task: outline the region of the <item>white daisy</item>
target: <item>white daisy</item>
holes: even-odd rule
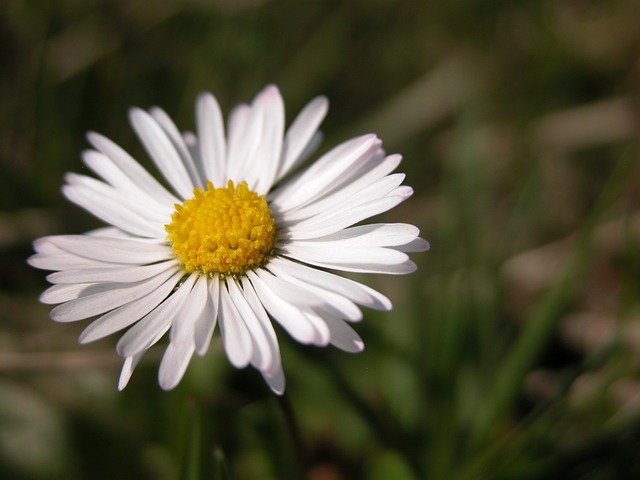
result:
[[[284,104],[276,86],[268,86],[250,103],[237,106],[229,117],[226,137],[218,101],[209,92],[198,97],[196,108],[197,132],[181,134],[164,111],[154,107],[148,112],[135,108],[130,111],[130,123],[171,190],[166,188],[119,146],[95,132],[87,135],[94,149],[83,152],[83,163],[102,180],[69,172],[62,190],[67,198],[112,226],[79,235],[47,236],[34,242],[36,254],[28,260],[33,267],[56,271],[46,278],[54,284],[39,297],[46,304],[59,304],[50,311],[53,321],[69,322],[96,317],[79,338],[85,344],[130,327],[117,343],[117,353],[125,358],[118,388],[124,388],[141,356],[170,330],[169,342],[159,368],[159,384],[166,390],[178,385],[194,353],[206,354],[217,323],[229,361],[238,369],[250,364],[259,370],[272,390],[281,395],[285,387],[277,337],[271,321],[277,322],[298,342],[322,346],[330,343],[347,352],[361,352],[364,343],[349,324],[363,318],[358,305],[389,311],[392,303],[380,292],[327,270],[391,274],[408,274],[417,268],[405,253],[429,249],[416,227],[404,223],[353,225],[394,207],[412,195],[412,188],[401,185],[405,175],[391,172],[400,164],[400,155],[386,156],[376,135],[366,135],[346,141],[319,158],[309,168],[288,179],[282,180],[313,152],[322,138],[318,130],[329,104],[323,96],[310,101],[284,133]]]

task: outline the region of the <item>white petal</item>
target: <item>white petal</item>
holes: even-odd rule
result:
[[[297,341],[304,344],[315,343],[318,337],[317,331],[313,324],[306,318],[301,310],[278,296],[272,289],[272,283],[261,279],[254,272],[250,271],[247,274],[261,302],[272,317]]]
[[[173,321],[171,333],[171,341],[180,344],[190,341],[193,342],[194,336],[195,326],[206,306],[208,294],[207,279],[207,275],[200,275],[190,293],[187,301],[175,320]]]
[[[317,131],[313,136],[302,152],[299,156],[294,162],[291,166],[290,170],[292,171],[296,168],[301,165],[314,154],[321,144],[322,144],[324,137],[323,133],[321,131]]]
[[[289,227],[280,234],[284,238],[304,240],[329,235],[375,215],[385,212],[393,208],[406,199],[401,196],[389,196],[352,207],[346,207],[338,213],[334,212],[329,212],[323,215],[318,215],[308,220],[293,225]]]
[[[308,321],[312,324],[315,329],[315,335],[314,339],[313,344],[317,346],[325,346],[329,344],[330,340],[330,332],[328,327],[322,316],[317,313],[313,311],[303,311],[304,316],[306,317]]]
[[[33,248],[37,253],[28,258],[27,262],[34,267],[51,270],[59,270],[67,268],[92,268],[113,265],[110,263],[106,263],[79,257],[60,248],[51,241],[52,236],[39,238],[33,242]]]
[[[340,349],[352,353],[356,353],[361,352],[364,348],[364,344],[359,335],[347,323],[340,319],[329,315],[323,316],[323,317],[330,331],[331,338],[330,343]]]
[[[46,236],[38,239],[33,242],[33,246],[35,251],[41,254],[45,254],[42,256],[51,255],[62,254],[62,253],[66,254],[66,251],[54,244],[51,240],[54,236]]]
[[[79,256],[106,262],[129,264],[147,264],[175,258],[172,250],[169,246],[134,240],[100,237],[94,237],[83,235],[57,235],[41,238],[40,242],[49,242],[61,249]]]
[[[272,345],[269,339],[255,313],[248,303],[239,287],[234,279],[230,279],[226,282],[228,287],[229,295],[236,308],[250,335],[252,340],[252,358],[251,363],[257,368],[261,370],[267,370],[274,362]]]
[[[261,371],[267,375],[275,375],[281,368],[281,361],[278,340],[275,331],[266,311],[257,295],[253,286],[248,277],[244,276],[242,280],[243,291],[244,297],[254,312],[264,332],[269,343],[271,363],[265,363]]]
[[[180,157],[166,134],[153,118],[146,112],[138,108],[134,108],[130,110],[130,121],[133,127],[148,153],[164,177],[184,200],[192,197],[194,186]]]
[[[170,390],[176,387],[182,378],[193,355],[194,351],[193,339],[190,339],[181,343],[177,343],[171,342],[167,347],[160,364],[158,376],[160,387],[165,390]]]
[[[145,210],[149,210],[157,215],[161,215],[165,218],[170,217],[173,210],[172,204],[162,203],[162,199],[158,199],[155,195],[150,194],[144,190],[127,175],[106,155],[94,150],[88,150],[82,153],[83,162],[93,171],[111,185],[117,190],[137,201]]]
[[[152,293],[175,273],[179,267],[172,267],[149,279],[129,284],[118,283],[98,284],[89,287],[83,290],[80,297],[57,306],[50,313],[52,320],[60,322],[70,322],[101,314],[128,303],[139,299]]]
[[[160,243],[165,242],[157,239],[147,239],[141,238],[137,236],[132,235],[122,230],[112,226],[107,226],[105,227],[100,227],[89,231],[84,234],[95,237],[117,238],[120,239],[134,240],[138,240],[143,242]]]
[[[69,183],[63,186],[62,191],[66,198],[85,209],[98,218],[127,232],[144,237],[161,238],[165,235],[163,224],[155,219],[146,218],[131,208],[131,199],[125,198],[111,187],[105,188],[95,188],[88,186],[86,181],[79,183],[80,176],[69,174],[65,177]]]
[[[278,228],[288,227],[293,231],[323,223],[330,223],[332,218],[342,215],[359,207],[366,206],[380,199],[391,196],[404,179],[404,174],[393,174],[379,179],[356,192],[348,196],[342,196],[340,191],[323,199],[318,200],[318,203],[325,205],[326,209],[319,210],[305,207],[293,212],[279,212]],[[325,204],[326,199],[331,204]]]
[[[219,308],[219,289],[220,291],[219,275],[215,274],[213,278],[209,281],[208,288],[209,292],[205,309],[196,324],[194,333],[196,350],[199,355],[204,355],[208,350],[217,321]]]
[[[134,190],[126,191],[123,189],[119,189],[100,180],[90,177],[73,173],[66,173],[65,178],[66,184],[63,189],[76,189],[86,193],[90,198],[95,197],[106,205],[99,207],[98,212],[110,207],[114,204],[124,208],[137,216],[147,223],[157,223],[164,224],[169,220],[174,208],[164,206],[147,196],[144,192]],[[93,152],[97,155],[107,158],[96,152]],[[99,203],[95,199],[93,203]],[[129,232],[134,234],[137,232]]]
[[[118,390],[122,391],[128,383],[134,370],[142,356],[144,355],[145,351],[125,358],[118,384]]]
[[[303,205],[321,194],[327,193],[336,186],[338,181],[350,170],[357,169],[371,158],[380,148],[381,141],[374,135],[366,135],[348,141],[336,147],[324,155],[301,174],[286,183],[276,191],[269,195],[270,203],[277,211],[286,211]]]
[[[259,269],[254,273],[265,282],[274,293],[284,300],[294,305],[305,309],[309,309],[313,307],[321,307],[326,303],[323,299],[309,290],[275,276],[265,269]]]
[[[413,195],[413,191],[412,187],[401,185],[388,194],[388,196],[399,196],[403,197],[403,200],[405,200],[411,196]]]
[[[120,264],[115,264],[111,267],[103,267],[75,269],[70,269],[53,273],[47,276],[47,280],[52,283],[82,283],[115,282],[136,282],[150,278],[166,270],[167,268],[178,265],[178,261],[174,259],[165,262],[142,266],[123,266]]]
[[[146,192],[158,200],[162,204],[171,206],[181,202],[168,191],[133,158],[129,154],[116,144],[107,138],[95,132],[89,132],[87,136],[90,143],[100,151],[109,157],[120,169],[123,172],[129,176],[133,182]]]
[[[288,274],[309,283],[345,296],[358,304],[366,306],[374,309],[387,311],[392,309],[391,301],[385,296],[373,289],[367,286],[349,279],[312,267],[308,266],[283,258],[278,257],[273,259],[269,263],[269,268],[276,266],[282,269]]]
[[[256,114],[262,116],[262,126],[257,149],[260,154],[254,154],[249,169],[243,176],[250,185],[255,185],[254,191],[260,194],[266,194],[274,183],[281,155],[284,130],[285,117],[283,100],[276,86],[271,85],[265,88],[256,98],[254,102]]]
[[[293,240],[286,243],[306,247],[322,247],[331,249],[338,248],[342,249],[372,247],[396,247],[410,244],[416,239],[420,232],[418,228],[412,225],[406,224],[370,224],[347,228],[336,233],[306,241],[302,240]]]
[[[214,185],[219,187],[224,185],[226,174],[225,158],[226,156],[226,141],[224,135],[224,129],[222,116],[219,105],[214,96],[209,93],[204,93],[199,96],[196,102],[196,113],[201,163],[206,179],[210,180]]]
[[[430,243],[426,240],[421,238],[417,238],[412,241],[404,245],[394,247],[396,250],[404,252],[422,252],[430,250]]]
[[[352,263],[347,261],[343,262],[327,262],[306,260],[305,262],[319,267],[350,272],[387,274],[396,275],[402,275],[414,272],[417,268],[414,262],[407,260],[405,262],[395,265],[382,265],[375,263],[370,264],[362,263]]]
[[[263,377],[266,383],[268,384],[272,391],[278,395],[283,395],[286,386],[285,377],[281,367],[276,372],[271,375],[261,371]]]
[[[182,138],[184,143],[189,151],[190,154],[198,166],[198,170],[202,172],[203,181],[210,180],[205,172],[204,167],[202,163],[202,158],[200,150],[200,144],[197,137],[193,132],[189,131],[184,131],[182,134]]]
[[[164,131],[174,147],[187,171],[192,184],[199,189],[205,186],[202,179],[202,172],[199,171],[182,136],[174,123],[164,110],[158,107],[154,107],[149,111],[152,117]]]
[[[377,160],[373,160],[367,164],[365,171],[358,171],[354,177],[340,188],[334,191],[330,194],[317,199],[303,207],[284,212],[280,212],[282,219],[287,222],[309,218],[322,212],[333,211],[347,204],[358,204],[363,202],[357,201],[369,190],[364,190],[381,180],[397,167],[401,160],[401,155],[393,155]],[[386,195],[376,190],[374,197],[369,193],[369,198],[381,197]]]
[[[237,181],[244,178],[240,176],[245,169],[245,163],[256,149],[258,139],[261,117],[256,117],[251,106],[244,104],[238,104],[232,111],[229,117],[227,132],[228,137],[227,144],[227,160],[225,174],[226,179],[233,179]]]
[[[321,305],[313,306],[314,310],[324,311],[353,322],[362,320],[362,313],[358,307],[350,300],[343,295],[307,283],[287,274],[285,269],[269,264],[269,270],[273,272],[277,277],[300,287],[311,292],[323,301]]]
[[[116,350],[118,354],[125,357],[133,355],[147,349],[161,338],[165,334],[184,303],[188,298],[194,283],[198,275],[192,273],[179,288],[157,307],[132,327],[121,337],[116,346]]]
[[[292,123],[285,136],[282,153],[282,162],[278,170],[276,180],[280,179],[284,176],[298,163],[297,160],[302,157],[304,152],[312,141],[316,133],[319,126],[326,115],[328,108],[328,101],[326,97],[321,96],[315,98],[305,106]]]
[[[220,287],[220,308],[219,312],[220,318],[220,329],[226,353],[229,360],[236,368],[242,368],[248,365],[252,356],[252,341],[249,333],[245,325],[226,288]]]
[[[52,254],[37,254],[33,255],[27,259],[28,264],[36,268],[47,270],[83,269],[90,268],[99,268],[109,264],[81,257],[65,252],[66,253]]]
[[[80,343],[88,343],[107,336],[131,325],[139,320],[149,313],[168,297],[183,275],[183,272],[178,271],[151,294],[117,308],[109,312],[92,322],[81,334],[79,338]]]
[[[39,297],[40,302],[47,304],[57,304],[79,298],[85,290],[96,285],[91,283],[89,284],[70,284],[54,285],[46,289]]]

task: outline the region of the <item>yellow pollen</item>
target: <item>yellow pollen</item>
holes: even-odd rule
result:
[[[176,204],[171,219],[171,223],[165,226],[173,251],[189,273],[196,271],[206,274],[238,275],[263,264],[273,246],[275,237],[275,223],[264,197],[250,190],[245,182],[234,185],[233,181],[229,180],[226,188],[215,188],[211,182],[207,182],[207,190],[194,188],[194,197],[186,201],[181,205]]]

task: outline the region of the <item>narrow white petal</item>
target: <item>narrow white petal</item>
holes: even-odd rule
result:
[[[183,272],[178,271],[152,293],[132,302],[128,303],[109,312],[92,322],[81,334],[79,338],[80,343],[88,343],[110,335],[133,324],[148,314],[169,296],[183,275]]]
[[[242,280],[243,291],[244,297],[254,312],[266,336],[269,343],[271,362],[265,364],[261,371],[268,375],[275,375],[277,371],[281,370],[281,362],[279,345],[276,333],[265,309],[257,295],[253,286],[248,277],[244,276]]]
[[[325,346],[329,344],[330,340],[330,332],[328,327],[322,316],[314,311],[304,311],[303,313],[307,320],[312,324],[315,329],[315,335],[314,339],[313,344],[317,346]]]
[[[66,251],[62,249],[52,242],[51,240],[55,236],[46,236],[35,240],[33,243],[34,250],[40,254],[49,255],[54,255],[59,254],[66,253]]]
[[[216,186],[223,186],[225,179],[226,168],[225,164],[226,152],[226,141],[224,135],[224,128],[222,116],[218,103],[214,96],[209,93],[204,93],[197,98],[196,105],[196,113],[200,155],[202,166],[206,179],[210,180]]]
[[[325,214],[315,216],[308,220],[292,225],[285,230],[281,232],[282,238],[304,240],[329,235],[375,215],[385,212],[393,208],[405,200],[403,196],[392,196],[382,198],[352,207],[347,207],[338,213],[334,212],[329,212]]]
[[[47,304],[57,304],[73,300],[79,298],[85,290],[96,285],[91,283],[89,284],[68,284],[54,285],[46,289],[39,297],[40,302]]]
[[[284,176],[298,163],[297,161],[311,142],[326,114],[328,109],[328,101],[326,97],[321,96],[314,99],[306,105],[294,120],[287,131],[284,141],[282,153],[282,161],[278,170],[276,180],[280,179]]]
[[[85,209],[98,218],[127,232],[144,237],[157,238],[162,236],[164,228],[161,222],[153,222],[131,209],[130,205],[123,203],[123,198],[113,189],[109,191],[102,191],[75,183],[62,186],[62,191],[67,199]],[[68,176],[68,181],[72,177]]]
[[[313,155],[322,143],[324,139],[324,135],[321,131],[317,131],[313,136],[302,152],[294,162],[291,166],[289,170],[294,171],[297,167],[301,165]]]
[[[285,116],[283,100],[277,87],[270,85],[263,90],[257,97],[255,101],[256,114],[260,114],[263,118],[260,138],[258,146],[259,155],[253,155],[252,167],[244,176],[250,184],[256,185],[254,191],[260,194],[266,194],[271,188],[274,183],[281,156],[284,130]]]
[[[418,228],[412,225],[406,224],[369,224],[366,225],[351,227],[326,236],[316,238],[312,240],[293,240],[286,242],[294,245],[306,247],[340,248],[343,249],[369,247],[394,247],[407,245],[415,241],[420,232]]]
[[[202,172],[203,181],[210,180],[204,170],[204,167],[202,163],[202,158],[200,150],[200,144],[197,137],[193,132],[189,131],[184,131],[182,134],[182,138],[184,143],[189,151],[190,154],[198,166],[198,170]]]
[[[362,203],[358,201],[364,195],[366,195],[371,185],[375,184],[385,177],[398,166],[401,160],[401,155],[392,155],[385,158],[369,162],[365,172],[358,171],[354,177],[344,184],[341,188],[337,189],[330,194],[317,199],[311,203],[299,208],[284,212],[280,212],[282,219],[287,222],[306,219],[322,212],[333,211],[347,204]],[[385,196],[386,192],[382,194],[376,189],[375,196],[369,195],[369,200],[373,198]]]
[[[178,199],[168,191],[150,174],[134,159],[124,150],[116,144],[107,138],[95,132],[89,132],[87,136],[88,140],[93,146],[106,155],[119,167],[121,171],[127,174],[136,185],[155,198],[162,204],[172,206],[176,203],[181,203]]]
[[[140,190],[124,188],[120,189],[102,181],[89,176],[72,173],[67,173],[65,176],[66,186],[79,189],[86,191],[91,195],[102,197],[107,206],[114,203],[122,206],[149,222],[162,224],[167,223],[174,209],[171,207],[159,203]],[[108,160],[104,155],[94,152],[97,155],[103,157]]]
[[[311,206],[301,208],[291,212],[279,212],[278,225],[281,228],[287,226],[299,229],[311,225],[315,225],[364,205],[391,195],[394,191],[402,182],[404,178],[404,174],[395,174],[386,176],[375,181],[356,192],[348,196],[342,196],[342,190],[337,190],[334,194],[316,201],[318,204],[322,204],[326,207],[321,210],[316,209]]]
[[[235,150],[233,160],[230,159],[227,172],[230,179],[246,180],[250,188],[260,194],[266,194],[272,184],[279,161],[284,127],[284,106],[279,92],[275,86],[269,85],[256,95],[249,108],[249,113],[244,125],[241,141]]]
[[[179,155],[167,135],[153,118],[149,114],[142,110],[137,108],[130,109],[130,121],[133,127],[148,153],[164,177],[184,200],[192,197],[194,185],[189,177],[187,170]]]
[[[414,252],[422,252],[430,250],[430,243],[426,240],[421,238],[417,238],[412,241],[404,245],[398,246],[394,248],[400,251],[409,253]]]
[[[263,371],[261,373],[266,383],[268,384],[272,391],[278,395],[282,395],[284,393],[286,386],[285,377],[281,367],[276,372],[271,375],[268,374]]]
[[[144,351],[134,355],[126,357],[122,368],[118,384],[118,390],[122,391],[128,383],[135,368],[142,357],[146,351]]]
[[[165,217],[170,216],[173,210],[172,204],[163,203],[156,196],[145,191],[127,175],[106,155],[100,152],[93,150],[88,150],[82,153],[83,162],[93,171],[111,185],[117,190],[137,201],[144,209]]]
[[[28,264],[36,268],[47,270],[83,269],[90,268],[100,268],[106,265],[105,263],[81,257],[65,252],[66,253],[52,254],[37,254],[33,255],[27,259]]]
[[[269,339],[255,313],[244,297],[243,293],[237,283],[233,278],[226,281],[228,287],[229,295],[239,314],[239,318],[243,321],[252,339],[252,359],[251,363],[260,370],[264,370],[270,367],[274,363],[272,346]]]
[[[189,339],[181,343],[177,343],[171,342],[166,349],[160,364],[158,376],[159,383],[162,389],[166,390],[170,390],[176,387],[184,375],[194,352],[194,347],[193,340]]]
[[[338,270],[350,272],[387,274],[396,275],[402,275],[414,272],[417,268],[414,262],[410,260],[394,265],[382,265],[375,263],[371,264],[343,262],[327,262],[306,260],[306,263],[320,267],[334,270]]]
[[[311,246],[307,244],[303,245],[298,245],[293,242],[280,247],[280,250],[287,256],[295,258],[305,262],[318,261],[322,262],[360,264],[377,264],[382,266],[391,265],[396,265],[405,262],[408,258],[407,254],[388,248],[373,247],[351,248],[341,248],[338,246],[331,248],[331,243],[329,242]]]
[[[226,287],[220,287],[220,329],[226,354],[231,364],[238,368],[243,368],[248,365],[252,356],[252,341],[249,332],[231,298]]]
[[[204,355],[208,350],[218,318],[219,304],[219,294],[220,286],[219,275],[215,274],[208,284],[208,288],[209,292],[205,309],[196,324],[194,333],[196,350],[199,355]]]
[[[175,258],[170,246],[134,240],[116,238],[94,237],[83,235],[57,235],[57,236],[42,237],[41,241],[46,241],[67,252],[91,259],[108,262],[127,264],[144,264],[158,262]]]
[[[86,283],[109,282],[135,282],[147,279],[159,274],[169,268],[178,265],[178,261],[174,259],[165,262],[142,266],[123,266],[120,264],[115,264],[111,267],[99,267],[88,269],[86,268],[65,270],[53,273],[47,276],[47,280],[52,283]]]
[[[54,308],[50,313],[52,319],[59,322],[70,322],[101,314],[148,295],[153,292],[176,272],[179,267],[172,267],[149,279],[133,283],[117,283],[97,284],[84,289],[81,293],[79,298],[69,301]]]
[[[100,227],[89,231],[84,234],[95,237],[117,238],[121,239],[134,240],[138,240],[143,242],[160,243],[164,243],[164,240],[154,239],[147,239],[132,235],[122,230],[112,226],[108,226],[104,227]]]
[[[405,200],[408,198],[413,195],[413,188],[409,186],[403,185],[401,185],[388,194],[388,196],[401,196]]]
[[[198,275],[192,273],[179,288],[157,307],[132,327],[121,337],[116,346],[116,350],[118,354],[125,357],[133,355],[147,349],[161,338],[170,327],[172,322],[187,299]]]
[[[348,141],[336,147],[319,159],[300,175],[290,180],[269,196],[270,203],[277,211],[286,211],[303,205],[322,193],[326,193],[337,186],[346,172],[357,169],[371,158],[380,148],[381,141],[374,135],[366,135]]]
[[[364,344],[360,337],[350,325],[338,318],[330,315],[323,316],[323,318],[330,331],[331,338],[330,343],[340,349],[347,352],[354,353],[361,352],[364,348]]]
[[[188,147],[185,142],[182,135],[174,123],[164,110],[158,107],[153,107],[149,112],[153,118],[164,131],[174,147],[187,171],[192,184],[199,189],[205,186],[202,179],[202,173],[198,168],[192,157]]]
[[[227,138],[227,159],[225,167],[225,179],[240,179],[239,175],[244,169],[244,162],[246,158],[246,152],[254,148],[257,138],[254,132],[253,137],[250,133],[257,125],[251,107],[245,104],[238,104],[231,112],[228,119]]]
[[[277,277],[300,287],[313,293],[319,298],[323,300],[323,304],[314,306],[314,310],[318,310],[324,312],[328,312],[339,317],[354,322],[362,320],[362,312],[352,301],[343,295],[323,288],[312,285],[287,274],[286,269],[280,268],[276,265],[269,264],[269,268]]]
[[[171,333],[171,342],[182,344],[188,341],[193,341],[196,322],[197,322],[206,306],[208,293],[207,282],[207,275],[200,275],[193,288],[184,307],[173,322]]]
[[[269,268],[276,266],[282,269],[288,274],[311,284],[345,296],[356,303],[374,309],[387,311],[392,309],[391,301],[385,296],[373,289],[367,286],[347,278],[342,277],[329,272],[295,262],[285,258],[278,257],[271,260],[269,264]]]
[[[264,269],[259,269],[254,273],[268,285],[271,290],[281,298],[293,305],[307,309],[314,307],[322,307],[326,301],[309,290],[275,276],[270,272]]]
[[[304,315],[301,310],[277,295],[272,289],[271,282],[262,280],[250,270],[247,274],[260,300],[270,315],[296,340],[301,343],[306,344],[315,343],[317,336],[317,332],[315,328]]]

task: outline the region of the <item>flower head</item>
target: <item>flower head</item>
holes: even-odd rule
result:
[[[54,321],[65,322],[94,318],[79,338],[85,344],[129,327],[117,344],[117,352],[125,359],[118,388],[124,388],[141,356],[170,330],[169,341],[159,368],[159,383],[166,390],[178,385],[194,353],[206,354],[217,323],[229,361],[238,369],[250,364],[259,370],[273,391],[280,394],[286,388],[273,320],[299,342],[323,346],[330,343],[347,352],[361,352],[364,343],[349,324],[363,318],[359,305],[389,311],[392,303],[378,291],[328,271],[403,274],[416,270],[406,252],[427,250],[429,244],[420,238],[418,228],[405,224],[355,224],[390,209],[411,196],[412,188],[401,185],[405,175],[392,173],[401,160],[399,155],[386,156],[375,134],[347,140],[319,158],[309,168],[293,176],[286,176],[311,154],[322,139],[318,129],[329,104],[323,96],[311,101],[284,132],[284,105],[277,87],[267,86],[250,105],[238,105],[229,116],[226,136],[218,103],[210,93],[197,98],[197,134],[181,134],[162,109],[130,110],[132,127],[171,189],[166,188],[119,146],[95,132],[87,136],[94,149],[83,153],[83,161],[100,179],[69,173],[62,191],[67,198],[111,225],[82,235],[47,236],[33,242],[37,253],[28,260],[33,267],[56,271],[47,277],[53,285],[41,295],[41,302],[58,305],[50,311]]]

